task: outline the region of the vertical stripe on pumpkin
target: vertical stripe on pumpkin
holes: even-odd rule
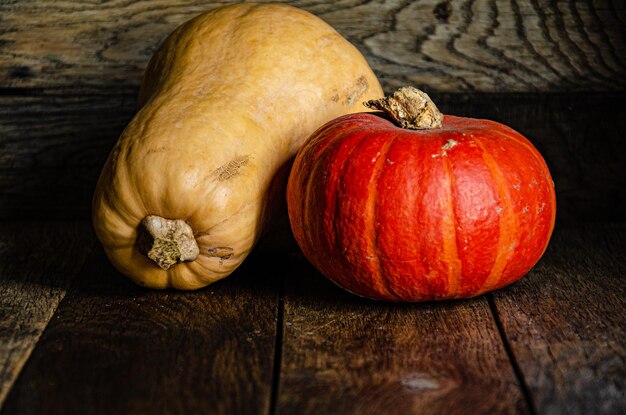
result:
[[[491,174],[495,186],[500,199],[499,207],[501,207],[498,243],[496,259],[487,279],[478,292],[485,292],[490,290],[497,286],[509,259],[514,251],[514,248],[517,241],[517,235],[519,231],[516,216],[509,192],[509,184],[499,168],[498,163],[488,152],[480,141],[476,139],[476,144],[482,151],[482,157]]]
[[[356,145],[353,154],[347,161],[342,177],[343,187],[342,194],[350,195],[341,202],[341,208],[335,226],[338,231],[339,245],[346,249],[345,258],[352,270],[350,274],[354,279],[349,288],[358,294],[379,298],[394,299],[387,288],[380,278],[380,269],[378,256],[374,251],[372,237],[375,231],[374,226],[374,201],[373,197],[376,173],[380,169],[381,155],[386,138],[374,132],[364,133],[364,139]]]
[[[443,239],[443,254],[444,260],[447,265],[448,279],[447,298],[453,298],[457,295],[461,278],[462,265],[459,257],[457,243],[455,209],[454,210],[453,190],[456,186],[454,177],[451,171],[450,162],[447,156],[442,156],[441,159],[447,182],[445,186],[445,199],[442,203],[444,208],[441,222]]]
[[[307,184],[303,207],[303,223],[309,223],[308,236],[309,249],[314,252],[309,259],[324,275],[333,275],[337,283],[343,286],[349,283],[352,270],[346,267],[343,258],[343,254],[337,233],[337,223],[340,215],[342,198],[340,190],[347,161],[358,146],[363,140],[363,134],[358,133],[358,128],[351,128],[344,133],[330,139],[323,152],[313,159],[313,165],[306,179]],[[322,180],[326,183],[319,184],[318,180]],[[316,143],[320,148],[322,143]]]
[[[423,139],[421,143],[421,151],[424,155],[424,170],[428,172],[425,179],[420,185],[422,192],[421,196],[418,200],[419,206],[418,230],[420,231],[420,240],[422,255],[421,259],[428,269],[424,276],[430,288],[430,299],[446,298],[450,289],[450,278],[458,267],[456,249],[453,219],[451,212],[450,178],[442,161],[442,142],[438,139]],[[451,289],[456,290],[454,282]]]
[[[423,184],[430,180],[432,159],[425,148],[428,142],[402,132],[397,135],[385,158],[385,165],[378,179],[378,205],[377,215],[379,222],[377,241],[381,263],[381,269],[391,289],[402,298],[432,299],[433,296],[429,281],[429,271],[423,259],[426,254],[427,243],[424,242],[424,236],[419,230],[422,211]]]
[[[513,260],[509,261],[503,272],[503,276],[497,287],[509,284],[529,270],[541,256],[547,244],[537,244],[537,241],[549,240],[549,236],[552,230],[553,196],[553,189],[551,179],[540,173],[547,170],[545,163],[538,153],[525,138],[516,135],[501,134],[490,138],[492,156],[497,159],[510,184],[513,184],[510,191],[512,198],[512,205],[516,213],[519,230],[513,254]],[[502,151],[497,143],[506,142],[508,151]],[[510,171],[504,171],[506,167]]]
[[[459,292],[469,296],[478,292],[487,279],[496,259],[499,231],[498,197],[497,189],[494,189],[492,176],[482,157],[482,150],[476,145],[474,137],[467,134],[451,133],[446,138],[455,140],[458,144],[452,151],[447,151],[453,177],[452,197],[454,204],[454,212],[456,224],[457,253],[461,262],[462,272],[462,279],[459,286]]]
[[[369,242],[368,251],[368,256],[372,256],[372,266],[376,277],[387,292],[382,294],[387,298],[397,300],[399,299],[388,281],[381,263],[381,257],[379,245],[380,221],[380,213],[379,209],[380,201],[380,194],[378,190],[378,185],[381,174],[386,166],[387,155],[396,138],[394,134],[393,137],[383,141],[380,153],[375,163],[374,170],[368,188],[368,198],[366,202],[367,216],[369,219],[366,230],[367,240]]]

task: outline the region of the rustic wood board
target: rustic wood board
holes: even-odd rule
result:
[[[99,95],[86,93],[77,95],[0,96],[0,144],[3,151],[0,155],[0,167],[7,170],[16,170],[38,168],[92,168],[103,164],[113,144],[135,112],[136,106],[135,92],[131,91],[127,93]]]
[[[519,282],[508,288],[494,293],[495,312],[532,398],[533,406],[539,414],[626,414],[626,225],[596,224],[558,230],[548,250],[538,266]]]
[[[13,219],[24,218],[89,218],[93,190],[102,165],[117,138],[135,111],[134,92],[124,93],[72,95],[0,96],[0,148],[4,149],[0,155],[0,217]],[[508,124],[528,137],[538,148],[547,160],[555,182],[559,204],[559,220],[573,222],[580,220],[624,220],[626,216],[626,175],[624,171],[622,154],[626,153],[626,94],[431,94],[444,113],[496,120]]]
[[[294,0],[284,2],[306,9],[326,20],[361,50],[388,89],[409,83],[434,91],[458,92],[463,91],[513,92],[591,90],[607,91],[626,90],[626,4],[613,0],[539,3],[535,1],[518,2],[425,0],[360,1],[351,0],[325,1]],[[186,0],[182,1],[157,0],[146,2],[119,0],[103,2],[41,2],[34,0],[0,2],[0,88],[54,88],[71,89],[93,87],[105,90],[138,85],[147,61],[160,43],[176,26],[200,13],[228,2]]]
[[[595,224],[558,230],[545,256],[530,274],[509,288],[472,300],[411,305],[373,302],[348,294],[321,277],[301,255],[285,232],[268,236],[242,268],[225,281],[194,293],[148,291],[135,286],[114,271],[98,247],[81,271],[40,340],[7,399],[2,413],[47,413],[52,410],[71,413],[178,412],[310,414],[317,413],[490,413],[611,414],[624,412],[626,376],[625,324],[626,225]],[[3,316],[15,315],[16,324],[2,333],[21,330],[28,335],[43,330],[27,324],[46,301],[58,302],[58,293],[50,288],[60,282],[43,272],[36,288],[52,294],[34,303],[35,312],[16,307],[6,312],[7,284],[3,279]],[[13,254],[37,235],[57,235],[60,228],[80,234],[64,224],[30,226],[32,230],[1,249],[14,262],[2,271],[30,263],[36,269],[46,269],[36,254]],[[75,262],[42,253],[42,261],[77,270]],[[65,252],[90,245],[78,237],[62,239]],[[18,297],[34,292],[30,288],[17,292]],[[56,249],[55,238],[45,238]],[[7,391],[13,379],[5,378]],[[284,272],[283,289],[278,288]]]
[[[196,292],[151,291],[136,286],[117,273],[98,248],[60,306],[7,399],[3,410],[4,414],[49,413],[185,413],[240,414],[267,413],[270,403],[276,328],[279,273],[260,255],[254,255],[234,274],[228,279]]]
[[[135,112],[135,93],[104,95],[86,93],[80,95],[12,96],[0,96],[0,188],[0,217],[11,220],[40,218],[47,219],[64,219],[89,218],[94,187],[101,168],[113,144]]]
[[[0,408],[19,373],[67,290],[71,282],[81,267],[93,245],[94,237],[89,224],[84,222],[61,222],[59,223],[0,223]]]
[[[276,404],[276,414],[481,414],[485,413],[512,414],[528,413],[528,407],[485,298],[454,302],[415,304],[391,304],[362,299],[345,292],[324,279],[302,257],[294,256],[285,279],[285,287],[281,367]]]

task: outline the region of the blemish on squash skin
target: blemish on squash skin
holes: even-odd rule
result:
[[[238,157],[219,167],[213,172],[214,175],[218,181],[226,181],[236,176],[240,173],[240,169],[249,163],[250,157],[248,155],[244,156]]]
[[[112,150],[110,155],[111,163],[114,167],[116,165],[120,155],[121,151],[121,146],[119,140],[114,146]]]
[[[365,76],[360,76],[350,88],[346,91],[346,97],[343,102],[345,106],[349,107],[353,106],[356,101],[368,90],[368,82]]]
[[[157,153],[159,153],[167,151],[167,148],[164,146],[160,146],[160,147],[149,149],[146,153],[146,155]]]
[[[214,257],[219,257],[222,261],[230,259],[233,256],[234,252],[233,248],[227,247],[216,247],[212,248],[207,249],[207,256]]]

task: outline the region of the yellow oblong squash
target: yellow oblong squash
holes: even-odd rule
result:
[[[285,5],[238,4],[220,8],[199,16],[176,29],[154,55],[148,66],[140,92],[138,112],[124,131],[107,159],[96,188],[93,203],[93,225],[108,257],[118,270],[139,284],[154,288],[197,289],[227,276],[245,259],[265,226],[276,203],[283,203],[285,178],[292,158],[308,136],[326,122],[343,114],[363,111],[362,101],[383,97],[383,92],[373,72],[358,50],[322,20],[304,11]]]

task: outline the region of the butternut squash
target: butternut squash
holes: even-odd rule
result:
[[[108,257],[118,270],[140,285],[155,288],[197,289],[227,276],[245,259],[266,226],[276,203],[283,203],[286,177],[293,157],[308,136],[322,124],[343,114],[363,111],[362,101],[383,97],[383,93],[374,74],[358,50],[321,19],[291,6],[240,4],[220,8],[201,15],[180,26],[168,37],[149,62],[139,94],[139,110],[122,134],[105,163],[93,199],[93,225]]]

